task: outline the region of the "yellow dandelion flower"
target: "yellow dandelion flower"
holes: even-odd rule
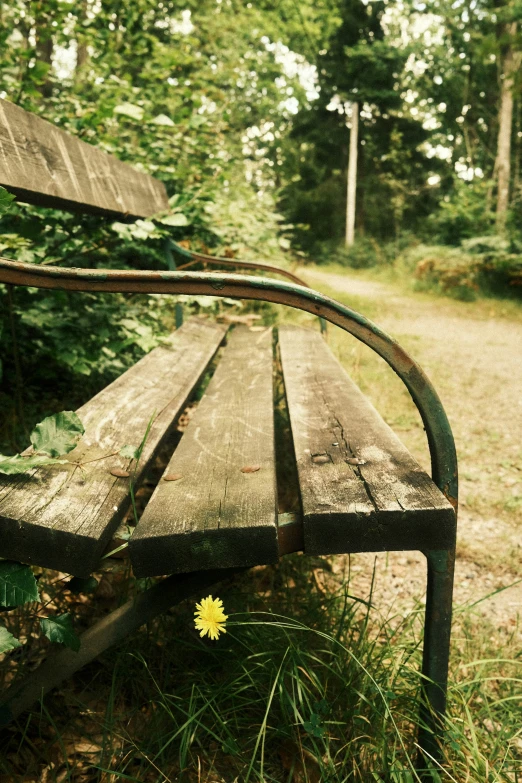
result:
[[[218,598],[214,599],[211,595],[206,598],[202,599],[201,603],[196,603],[195,622],[195,628],[200,631],[201,638],[206,634],[213,640],[218,640],[220,632],[226,633],[225,623],[228,618],[224,613],[222,600]]]

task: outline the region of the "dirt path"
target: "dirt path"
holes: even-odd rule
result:
[[[412,294],[408,295],[392,286],[347,275],[334,274],[315,268],[307,268],[303,275],[315,288],[368,300],[374,311],[382,306],[382,314],[372,318],[411,352],[430,376],[442,399],[453,427],[459,456],[461,501],[455,593],[456,605],[469,603],[522,578],[522,321],[502,318],[473,304]],[[378,558],[378,583],[385,594],[393,593],[400,601],[421,593],[424,576],[422,557],[413,552]],[[521,582],[476,606],[495,621],[495,625],[522,635],[522,586]],[[358,555],[355,568],[360,570],[360,585],[368,583],[368,566],[375,558]]]

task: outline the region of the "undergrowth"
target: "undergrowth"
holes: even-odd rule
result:
[[[193,627],[193,602],[188,602],[158,619],[75,675],[73,682],[53,695],[1,735],[0,781],[120,781],[286,781],[414,781],[415,727],[417,721],[423,604],[418,600],[411,607],[376,607],[371,595],[359,598],[350,591],[350,557],[324,558],[286,557],[278,567],[264,566],[219,588],[229,618],[227,634],[214,643],[200,639]],[[450,681],[447,757],[439,772],[441,781],[522,781],[522,742],[520,716],[522,658],[512,636],[500,634],[474,616],[471,609],[461,607],[456,611]],[[117,606],[129,590],[136,589],[123,562],[109,580],[105,574],[91,604],[63,589],[57,573],[44,572],[40,588],[58,609],[75,604],[80,624]],[[30,667],[42,653],[34,648],[16,666]],[[15,654],[3,663],[2,672],[13,670]],[[17,621],[23,627],[28,619],[20,616]]]
[[[473,301],[480,296],[494,296],[502,298],[519,298],[522,282],[522,247],[519,240],[510,240],[496,235],[478,236],[463,240],[459,245],[428,244],[409,234],[396,241],[384,243],[371,238],[360,238],[351,246],[326,246],[316,259],[320,263],[333,263],[345,268],[360,269],[388,270],[390,275],[411,280],[415,290],[433,292],[464,301]]]

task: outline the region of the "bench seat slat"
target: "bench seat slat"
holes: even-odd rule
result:
[[[303,509],[305,553],[316,554],[413,549],[435,549],[453,547],[455,532],[455,514],[450,504],[343,369],[319,334],[302,328],[286,326],[279,329],[279,344]],[[365,461],[359,465],[346,463],[347,459]]]
[[[0,556],[67,572],[79,576],[87,576],[96,566],[108,540],[130,505],[129,478],[116,478],[110,471],[115,468],[127,468],[130,461],[118,456],[87,463],[83,470],[67,465],[43,468],[15,477],[0,477]],[[226,327],[193,318],[187,322],[162,345],[151,352],[77,411],[86,431],[77,448],[67,456],[72,461],[88,462],[117,451],[126,444],[139,446],[152,415],[156,415],[145,445],[136,480],[140,480],[183,408],[192,390],[202,375],[224,338]]]
[[[160,481],[130,541],[129,552],[136,576],[145,576],[187,572],[217,567],[249,566],[278,561],[276,520],[277,506],[274,445],[272,370],[272,331],[254,332],[240,326],[233,331],[218,367],[165,473],[181,475],[181,480]],[[259,471],[243,473],[241,469],[257,467]]]
[[[163,183],[87,143],[61,130],[51,123],[30,113],[8,101],[0,99],[0,183],[22,200],[38,205],[118,216],[147,217],[169,208],[167,194]]]

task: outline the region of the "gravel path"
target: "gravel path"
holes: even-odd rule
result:
[[[382,302],[382,317],[372,318],[409,349],[431,378],[443,401],[454,431],[459,456],[461,499],[455,593],[455,605],[472,603],[492,592],[521,581],[477,605],[477,610],[494,620],[495,624],[522,636],[522,320],[503,318],[467,303],[415,294],[407,295],[392,286],[347,275],[335,274],[307,267],[303,274],[312,286],[371,300],[373,311]],[[377,557],[377,590],[388,600],[390,595],[405,603],[423,592],[424,566],[422,555],[410,552]],[[357,555],[352,566],[359,587],[367,588],[374,556]]]

